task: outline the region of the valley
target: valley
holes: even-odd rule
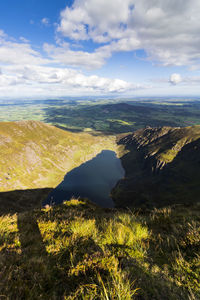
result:
[[[34,0],[0,1],[0,300],[200,300],[200,62],[200,1],[146,0],[52,0],[46,1]]]
[[[154,113],[147,104],[107,103],[85,105],[81,104],[75,109],[69,108],[71,120],[65,108],[54,108],[45,123],[37,120],[5,121],[0,123],[0,271],[1,282],[0,287],[0,294],[11,299],[101,299],[177,300],[200,299],[200,279],[199,253],[200,237],[199,199],[200,161],[199,157],[200,141],[200,125],[184,127],[190,117],[197,125],[198,111],[184,118],[185,109],[184,104],[178,105],[179,117],[170,120],[168,106],[163,105],[167,112],[158,115],[158,105]],[[73,191],[74,195],[68,202],[64,193],[58,205],[42,205],[62,184],[62,180],[74,175],[78,169],[83,170],[106,151],[120,158],[125,174],[118,176],[114,184],[109,183],[110,194],[116,207],[102,207],[102,194],[95,185],[97,177],[93,176],[89,180],[85,172],[81,173],[85,178],[75,177],[82,187],[85,180],[95,188],[95,196],[81,197]],[[109,178],[110,172],[117,160],[112,167],[110,156],[105,164],[100,161],[101,171],[94,164],[93,171],[101,179]],[[87,114],[94,117],[92,125],[88,123]],[[166,126],[151,126],[147,125],[160,123]],[[111,118],[119,121],[109,123]],[[59,120],[55,116],[62,113]],[[115,168],[112,175],[116,176]],[[143,114],[143,119],[138,117]]]
[[[123,178],[125,172],[121,164],[121,160],[117,157],[115,151],[106,150],[102,150],[97,156],[90,160],[84,163],[66,174],[62,182],[49,194],[47,199],[43,203],[43,205],[56,205],[61,203],[65,200],[69,200],[72,198],[87,198],[91,201],[98,205],[102,207],[114,207],[115,205],[112,199],[110,194],[111,190],[121,178]]]
[[[26,100],[0,101],[0,106],[1,112],[0,121],[8,121],[31,120],[39,121],[60,127],[69,131],[75,132],[92,131],[99,131],[105,134],[114,134],[130,132],[148,126],[152,127],[165,126],[169,126],[173,127],[180,126],[191,126],[200,124],[200,103],[199,99],[163,98],[157,99],[151,98],[135,100],[133,99],[93,99],[51,100]]]

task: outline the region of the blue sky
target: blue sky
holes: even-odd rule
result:
[[[15,98],[30,98],[39,99],[43,98],[89,95],[146,96],[199,96],[200,87],[200,23],[199,19],[200,9],[200,0],[165,0],[57,0],[7,0],[0,2],[0,99]]]

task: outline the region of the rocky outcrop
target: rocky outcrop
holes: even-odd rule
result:
[[[200,175],[200,149],[199,145],[200,141],[200,126],[192,126],[194,127],[177,128],[166,127],[152,128],[147,128],[139,130],[126,136],[121,137],[118,141],[119,145],[124,146],[124,153],[121,158],[126,174],[125,178],[121,180],[113,191],[113,196],[117,205],[122,206],[126,205],[137,206],[145,205],[147,207],[160,206],[173,203],[190,202],[196,202],[200,200],[200,189],[199,185]]]

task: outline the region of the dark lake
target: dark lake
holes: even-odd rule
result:
[[[114,207],[114,203],[110,195],[111,190],[116,184],[124,175],[125,173],[120,160],[117,156],[115,152],[108,150],[104,150],[94,158],[78,167],[67,173],[62,182],[51,192],[46,200],[42,205],[51,204],[57,204],[61,203],[66,200],[69,200],[73,197],[85,197],[89,199],[99,205],[103,207]]]

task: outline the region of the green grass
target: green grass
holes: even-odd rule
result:
[[[48,187],[52,188],[58,185],[62,180],[65,174],[71,170],[94,157],[104,149],[117,151],[117,147],[114,136],[105,136],[95,132],[88,133],[84,132],[80,133],[76,133],[68,132],[41,122],[31,121],[22,121],[20,122],[0,122],[0,148],[1,146],[0,157],[1,164],[0,173],[0,191],[6,191],[20,189],[35,189]]]
[[[37,189],[45,187],[53,187],[59,183],[66,172],[93,157],[103,149],[115,150],[125,158],[123,162],[130,180],[130,186],[125,186],[127,194],[118,185],[114,192],[125,207],[129,195],[129,201],[137,200],[141,208],[141,200],[149,200],[147,190],[144,185],[144,176],[140,172],[144,162],[138,151],[132,151],[131,147],[116,146],[114,136],[101,135],[93,130],[116,133],[121,132],[162,121],[167,123],[186,124],[189,119],[198,123],[198,117],[190,114],[184,122],[186,112],[184,106],[177,107],[178,117],[173,115],[170,106],[156,107],[160,112],[155,118],[154,105],[150,106],[150,116],[148,120],[143,115],[146,107],[135,104],[131,113],[126,105],[111,106],[103,105],[82,105],[75,108],[54,106],[52,110],[47,107],[48,115],[46,122],[55,123],[81,131],[91,127],[91,132],[72,133],[38,122],[0,123],[1,149],[0,191],[5,191],[18,188],[30,190],[1,193],[0,210],[0,299],[94,299],[183,300],[200,299],[200,204],[180,205],[148,211],[146,207],[138,211],[121,209],[102,209],[86,200],[75,199],[58,206],[32,210],[45,198],[50,189]],[[183,202],[188,199],[198,203],[199,174],[195,164],[199,160],[197,153],[193,156],[194,150],[198,149],[199,127],[180,129],[181,134],[177,136],[175,130],[164,140],[148,143],[149,137],[143,141],[148,153],[172,167],[164,178],[169,178],[170,187],[174,187],[170,181],[178,182],[173,194],[166,188],[161,191],[164,201],[152,198],[152,205],[160,203],[164,206],[169,199],[165,202],[166,195],[171,197],[171,203],[175,202],[178,190]],[[135,178],[142,182],[138,194],[131,190]],[[191,181],[189,191],[191,195],[187,194],[185,181],[181,182],[183,173]],[[179,159],[178,152],[185,145],[186,150]],[[174,180],[178,174],[180,181]],[[191,114],[194,107],[189,108]],[[156,190],[159,185],[155,182]]]
[[[91,100],[80,100],[71,101],[65,100],[56,100],[36,101],[32,100],[26,101],[14,101],[6,103],[0,103],[1,114],[0,121],[7,121],[30,120],[40,121],[54,125],[58,125],[63,127],[70,131],[83,131],[88,128],[111,134],[123,133],[132,131],[149,126],[153,127],[162,126],[190,126],[200,124],[200,106],[199,101],[188,99],[180,99],[176,100],[170,99],[150,99],[146,101],[141,99],[139,100],[107,99],[97,101]]]
[[[199,205],[188,207],[180,206],[154,210],[149,212],[145,211],[136,212],[128,210],[106,209],[99,208],[86,200],[78,200],[74,199],[58,206],[11,215],[5,215],[0,218],[0,269],[1,275],[0,292],[1,296],[7,299],[131,299],[172,299],[176,300],[193,299],[200,299],[200,266],[199,262],[200,248],[200,219],[199,215],[200,209]]]

